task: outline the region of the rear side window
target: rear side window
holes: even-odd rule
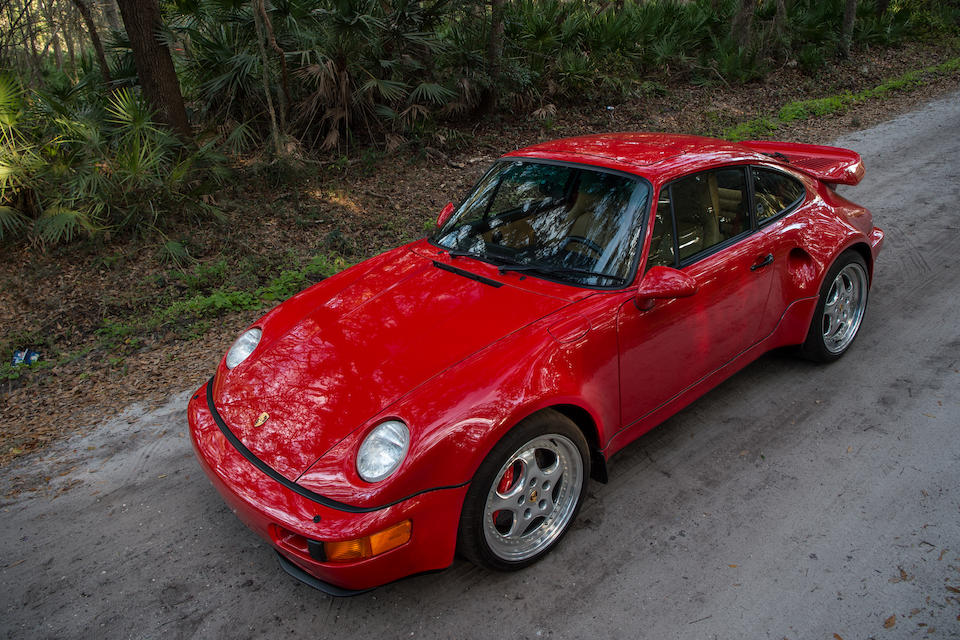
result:
[[[758,224],[762,224],[766,221],[799,204],[805,195],[805,190],[802,184],[795,179],[777,171],[752,167],[751,172],[753,176],[756,214]]]

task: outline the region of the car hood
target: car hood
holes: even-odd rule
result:
[[[340,288],[336,276],[275,309],[263,322],[263,341],[251,357],[231,371],[221,365],[214,393],[215,406],[233,432],[252,453],[290,480],[295,480],[337,442],[422,383],[501,338],[567,304],[567,300],[505,284],[480,281],[439,267],[432,260],[404,250]],[[273,325],[286,325],[282,335],[270,335]],[[299,320],[279,319],[289,313],[299,315]]]

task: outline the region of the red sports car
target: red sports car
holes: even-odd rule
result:
[[[459,206],[447,205],[432,236],[369,259],[296,295],[267,313],[242,334],[189,405],[190,434],[201,465],[235,513],[275,547],[286,571],[332,594],[354,593],[415,573],[448,567],[457,552],[480,565],[503,570],[521,569],[546,555],[568,530],[585,495],[588,478],[604,481],[607,458],[770,349],[795,344],[804,356],[828,363],[847,352],[861,324],[883,231],[873,226],[870,212],[835,193],[836,184],[857,184],[864,173],[858,154],[833,147],[771,142],[732,143],[701,137],[628,133],[580,137],[544,143],[509,153],[496,161]]]

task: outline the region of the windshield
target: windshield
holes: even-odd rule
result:
[[[554,279],[592,286],[613,287],[627,284],[632,272],[641,234],[641,222],[650,190],[645,182],[624,175],[576,166],[509,160],[496,163],[452,216],[432,238],[435,243],[457,255],[468,255],[500,265],[501,270],[527,271]]]

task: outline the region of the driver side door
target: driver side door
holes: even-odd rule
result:
[[[637,436],[649,427],[639,422],[673,401],[756,343],[772,280],[771,251],[765,234],[757,234],[749,205],[750,196],[746,166],[732,166],[686,176],[663,187],[659,195],[646,269],[659,265],[678,268],[698,282],[698,292],[689,297],[660,300],[645,310],[632,299],[620,306],[617,319],[620,349],[621,421],[623,428],[635,427]]]

